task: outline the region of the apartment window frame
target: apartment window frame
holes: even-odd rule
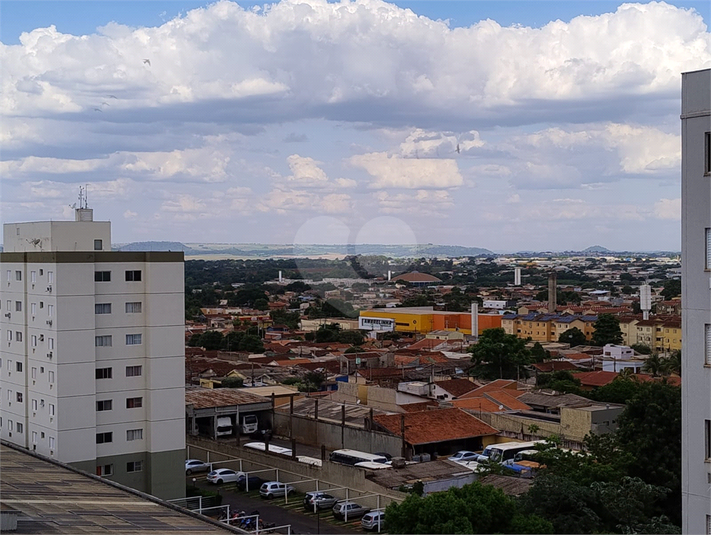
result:
[[[17,403],[23,403],[23,393],[21,392],[16,392],[16,399]]]
[[[134,334],[126,334],[125,337],[125,342],[127,346],[138,345],[142,345],[142,334],[140,333],[136,333]]]
[[[49,405],[48,403],[48,408],[49,414],[51,417],[55,416],[55,405],[51,403]]]
[[[711,420],[706,419],[704,422],[705,455],[705,459],[707,462],[711,462]]]
[[[36,316],[37,306],[37,304],[35,303],[31,303],[31,316]]]
[[[111,282],[111,271],[95,271],[95,277],[94,281],[97,282]]]
[[[113,432],[102,432],[100,433],[96,433],[96,444],[100,444],[111,443],[113,442]]]
[[[50,436],[49,439],[49,446],[50,450],[54,450],[56,442],[56,441],[55,437]]]
[[[140,270],[126,270],[125,273],[125,281],[128,282],[142,282],[142,271]]]
[[[103,368],[97,368],[95,372],[95,379],[97,380],[108,379],[112,379],[112,367],[107,367]]]
[[[34,284],[37,282],[37,272],[35,271],[31,271],[31,283]]]
[[[143,440],[143,428],[139,428],[137,429],[130,429],[126,430],[126,441],[132,441]]]
[[[55,373],[53,370],[49,370],[48,373],[48,381],[50,384],[54,384],[55,380]]]
[[[47,274],[48,282],[49,284],[53,284],[54,280],[54,272],[52,271],[48,271]]]
[[[99,251],[103,250],[103,240],[101,239],[94,239],[94,249],[95,251]]]
[[[126,377],[138,377],[142,376],[142,365],[135,365],[133,366],[126,366],[125,373]]]
[[[23,371],[23,362],[21,361],[16,361],[16,370],[19,374],[20,373]]]
[[[112,312],[112,304],[110,303],[95,303],[95,315],[111,314]]]
[[[143,397],[133,397],[129,398],[126,398],[126,409],[142,408],[143,406]]]
[[[108,464],[104,465],[97,465],[96,470],[96,475],[100,477],[108,477],[113,476],[114,473],[113,468],[113,464]]]
[[[705,366],[711,366],[711,324],[704,324],[704,348]]]
[[[23,340],[22,332],[20,331],[16,331],[15,336],[16,341],[18,342],[22,342]]]
[[[97,400],[97,404],[96,409],[97,412],[111,411],[112,409],[112,399],[108,399],[104,400]]]
[[[98,335],[96,336],[95,337],[95,347],[112,347],[112,335]]]
[[[53,317],[54,315],[54,305],[52,304],[48,304],[47,309],[47,313],[48,317]]]
[[[711,175],[711,132],[705,132],[704,137],[704,175],[707,176]]]
[[[15,270],[15,280],[18,281],[22,281],[22,271],[18,270]]]
[[[15,312],[22,312],[22,301],[15,301]]]
[[[32,405],[32,409],[35,413],[38,409],[38,401],[37,399],[33,399],[31,401]]]
[[[138,301],[140,302],[126,302],[125,305],[125,313],[129,314],[138,313],[142,313],[142,302]]]
[[[22,434],[24,431],[24,426],[22,422],[16,422],[16,432]]]
[[[127,462],[126,467],[126,472],[129,473],[142,472],[143,470],[143,462],[144,461],[141,460],[137,461],[133,461]]]

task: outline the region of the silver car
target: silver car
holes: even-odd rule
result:
[[[282,497],[295,490],[294,487],[276,481],[264,482],[260,488],[260,496],[267,499],[271,499],[275,497]]]
[[[189,459],[185,461],[185,465],[186,475],[190,475],[195,472],[211,471],[211,464],[200,460],[194,459]]]
[[[361,521],[361,525],[364,530],[383,530],[385,525],[385,511],[372,511],[367,513],[362,517]]]

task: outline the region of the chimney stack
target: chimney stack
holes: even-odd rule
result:
[[[557,276],[555,272],[551,272],[549,275],[548,284],[548,313],[554,313],[557,307]]]

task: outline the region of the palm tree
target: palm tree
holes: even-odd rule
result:
[[[671,352],[670,356],[666,360],[667,373],[671,374],[678,374],[681,378],[681,350],[676,350]]]
[[[661,375],[665,375],[666,370],[667,366],[664,358],[655,352],[648,356],[642,368],[643,371],[650,373],[653,377],[657,377]]]

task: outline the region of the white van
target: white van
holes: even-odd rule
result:
[[[252,414],[248,414],[240,417],[241,424],[240,429],[241,433],[245,435],[250,435],[258,431],[258,419],[256,415]]]

